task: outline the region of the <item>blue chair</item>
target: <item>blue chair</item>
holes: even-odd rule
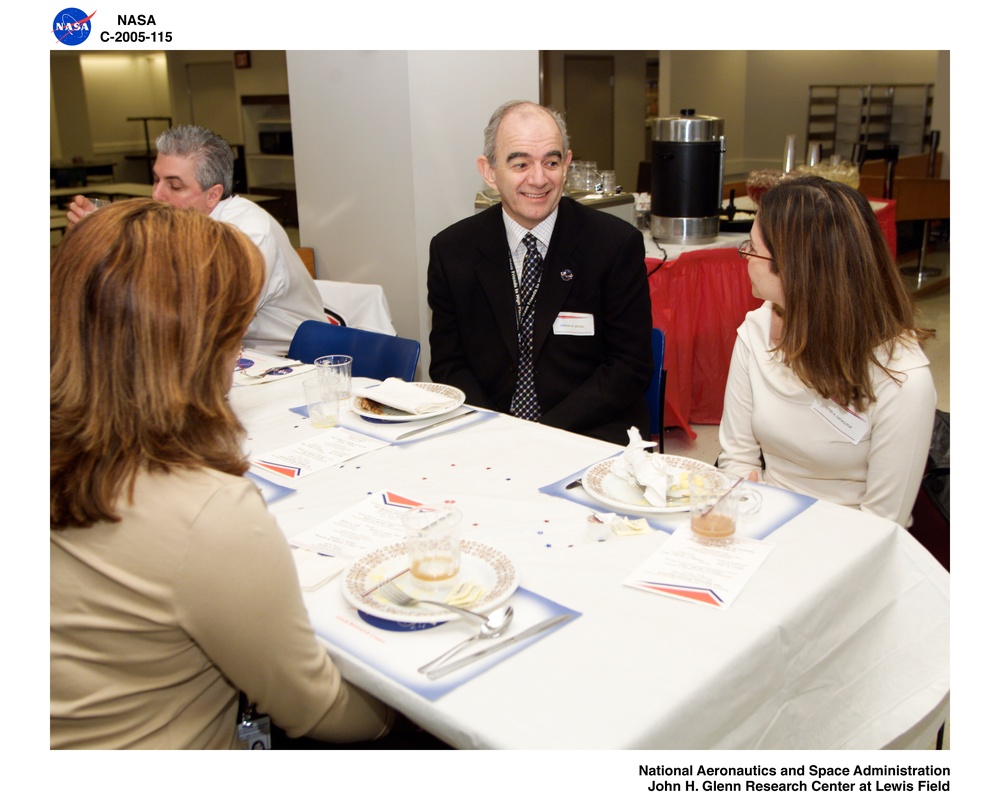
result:
[[[666,374],[664,367],[665,349],[665,334],[661,329],[652,328],[652,345],[654,365],[654,371],[650,383],[645,392],[645,397],[650,417],[650,424],[649,435],[658,441],[658,448],[660,453],[664,453],[663,421],[664,417]]]
[[[384,380],[392,376],[409,382],[414,379],[421,343],[410,339],[312,320],[307,320],[299,326],[289,346],[288,357],[310,364],[321,356],[335,354],[351,355],[353,359],[352,376]]]

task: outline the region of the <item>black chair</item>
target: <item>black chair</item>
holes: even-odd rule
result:
[[[911,535],[937,559],[950,572],[950,413],[937,410],[927,464],[912,514],[912,522],[909,529]]]
[[[852,162],[858,165],[859,169],[867,162],[881,160],[885,162],[885,172],[881,197],[891,200],[893,193],[895,168],[899,158],[899,145],[889,144],[882,148],[874,149],[863,143],[856,143],[852,150]]]
[[[652,334],[652,344],[654,363],[654,371],[650,383],[645,392],[645,397],[650,417],[649,435],[657,439],[659,452],[664,453],[663,421],[664,416],[666,373],[664,368],[665,348],[665,333],[661,330],[653,327]]]
[[[351,376],[383,380],[393,377],[410,382],[414,378],[421,345],[415,340],[308,319],[299,326],[289,346],[288,357],[310,364],[321,356],[335,354],[350,355],[353,359]]]

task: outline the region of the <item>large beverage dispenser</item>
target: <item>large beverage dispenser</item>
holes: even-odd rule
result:
[[[651,202],[650,232],[654,239],[670,243],[695,243],[711,241],[718,235],[724,176],[725,143],[724,138],[724,120],[717,117],[697,115],[694,109],[683,109],[678,116],[654,119],[652,129]]]

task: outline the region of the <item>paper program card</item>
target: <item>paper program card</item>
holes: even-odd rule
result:
[[[694,537],[688,525],[678,528],[672,536],[634,572],[623,582],[628,586],[693,602],[724,608],[729,607],[771,551],[773,543],[733,536],[721,544],[706,544]]]
[[[394,543],[403,539],[402,514],[421,503],[385,491],[378,494],[373,494],[342,512],[304,532],[293,537],[290,541],[293,546],[330,556],[340,556],[352,559],[383,546]]]
[[[251,467],[268,475],[278,475],[292,480],[303,477],[330,466],[342,463],[357,456],[385,447],[388,443],[343,428],[337,427],[292,445],[274,450],[252,460]]]

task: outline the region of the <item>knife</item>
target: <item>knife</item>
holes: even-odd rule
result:
[[[462,413],[420,428],[406,432],[395,439],[397,442],[436,427],[453,421],[477,412],[477,409],[470,409]]]
[[[507,638],[482,650],[426,673],[429,679],[434,680],[472,663],[479,659],[497,652],[513,644],[531,637],[565,621],[569,619],[574,615],[568,613],[544,620],[513,636]]]

